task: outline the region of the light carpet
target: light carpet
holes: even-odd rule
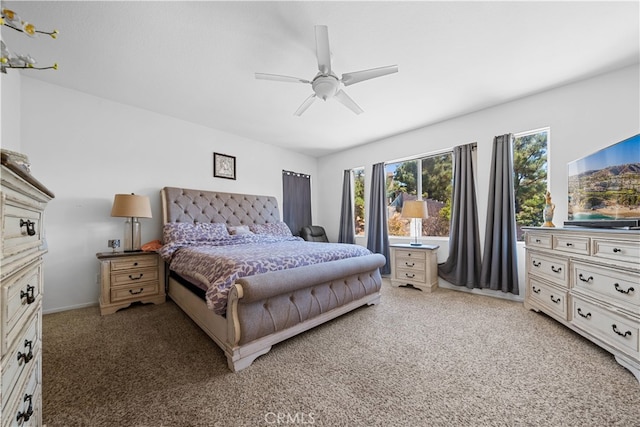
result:
[[[235,374],[228,370],[223,352],[171,301],[160,305],[139,305],[102,317],[97,306],[43,316],[43,420],[47,427],[90,426],[252,426],[312,425],[323,426],[640,426],[640,384],[630,372],[616,363],[609,353],[546,316],[524,309],[522,303],[442,289],[429,293],[407,288],[394,288],[384,280],[380,305],[364,307],[274,346],[268,354],[260,357],[247,369]]]

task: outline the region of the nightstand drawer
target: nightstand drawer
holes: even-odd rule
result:
[[[143,256],[139,257],[134,256],[130,257],[127,257],[123,259],[115,259],[111,261],[111,271],[115,271],[133,269],[137,270],[143,268],[153,267],[157,267],[158,263],[157,257]]]
[[[41,297],[41,284],[42,280],[41,263],[38,263],[13,276],[7,282],[2,284],[2,299],[5,305],[2,311],[2,354],[4,355],[8,349],[16,340],[21,332],[21,327],[31,314],[39,309]]]
[[[399,258],[417,259],[421,260],[425,260],[426,258],[426,254],[424,250],[415,250],[396,249],[396,257]]]
[[[424,260],[416,259],[401,258],[397,258],[395,267],[398,269],[412,270],[425,271],[426,263]]]
[[[156,281],[158,280],[158,268],[148,268],[146,269],[137,269],[115,273],[111,274],[111,286],[127,286],[132,285],[139,282]]]
[[[424,270],[422,271],[412,270],[400,269],[396,269],[395,278],[400,281],[410,281],[424,283],[426,282],[426,278]]]
[[[139,298],[158,294],[159,282],[155,281],[156,282],[146,282],[142,283],[138,286],[133,286],[122,288],[111,288],[111,302],[113,303],[128,300],[135,301]]]

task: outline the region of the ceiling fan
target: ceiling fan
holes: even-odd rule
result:
[[[314,93],[307,98],[294,114],[298,116],[302,115],[317,98],[325,100],[334,98],[355,113],[360,114],[364,111],[340,87],[340,83],[347,86],[363,81],[393,73],[398,71],[397,65],[393,65],[359,71],[346,73],[339,79],[332,70],[331,63],[331,58],[328,35],[328,27],[324,25],[315,25],[316,53],[318,64],[318,72],[312,80],[275,74],[255,73],[256,79],[273,80],[277,81],[310,84]]]

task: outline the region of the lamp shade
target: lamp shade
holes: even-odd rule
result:
[[[111,214],[112,217],[127,217],[148,218],[152,218],[152,216],[149,198],[146,196],[131,194],[116,194],[114,198]]]
[[[428,212],[427,208],[426,201],[420,200],[413,200],[411,201],[405,201],[402,208],[401,217],[408,218],[428,218]]]

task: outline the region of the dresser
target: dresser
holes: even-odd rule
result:
[[[640,230],[623,230],[574,228],[525,228],[526,260],[526,278],[525,307],[537,311],[541,311],[612,353],[620,364],[628,369],[640,380]]]
[[[42,358],[41,354],[42,332],[43,257],[47,251],[44,229],[44,212],[47,204],[54,195],[21,166],[8,159],[3,152],[2,159],[0,205],[2,232],[0,243],[1,262],[0,279],[1,286],[0,299],[1,312],[0,333],[1,368],[0,373],[0,426],[42,426]]]
[[[97,258],[100,262],[101,291],[100,296],[100,309],[102,315],[111,314],[136,302],[161,304],[166,301],[164,263],[156,252],[106,252],[96,254]]]
[[[392,270],[391,275],[391,281],[392,285],[397,286],[409,285],[430,292],[438,287],[437,254],[438,245],[423,245],[419,246],[407,244],[390,244],[391,266]]]

